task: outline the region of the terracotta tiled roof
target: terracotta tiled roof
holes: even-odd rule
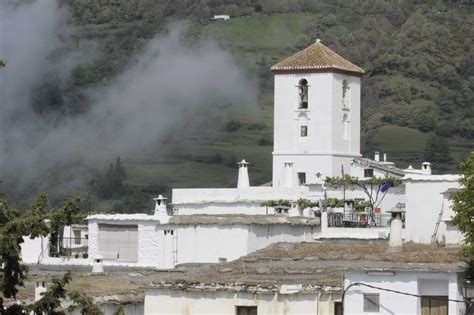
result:
[[[318,41],[305,49],[275,64],[271,69],[274,72],[283,72],[316,70],[329,71],[331,70],[336,71],[348,72],[358,75],[364,74],[364,70],[356,65],[345,59],[324,45],[318,40]]]

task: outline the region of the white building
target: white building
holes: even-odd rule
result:
[[[274,65],[271,69],[275,76],[274,109],[274,141],[273,164],[273,185],[277,187],[285,185],[285,168],[288,163],[293,163],[293,180],[300,182],[312,182],[316,173],[325,176],[340,176],[342,167],[348,172],[353,159],[360,157],[360,78],[363,74],[364,70],[343,58],[325,46],[318,39],[316,43]]]
[[[286,215],[211,214],[178,215],[168,216],[164,197],[156,198],[157,205],[154,215],[139,214],[95,215],[88,217],[89,225],[89,255],[93,258],[99,255],[103,258],[104,265],[119,265],[164,268],[173,268],[178,265],[200,263],[214,263],[236,259],[251,252],[267,246],[272,243],[284,241],[295,242],[312,241],[320,231],[320,218],[291,217]]]
[[[354,241],[350,242],[327,241],[319,243],[281,243],[275,244],[233,262],[205,267],[189,271],[172,279],[152,282],[145,292],[144,310],[146,315],[171,314],[227,314],[231,315],[254,314],[298,314],[337,315],[342,313],[342,304],[344,301],[344,314],[365,314],[370,311],[379,314],[459,314],[463,309],[464,305],[461,293],[461,285],[465,266],[458,254],[459,248],[436,247],[414,244],[406,245],[400,252],[387,252],[387,242]],[[435,305],[429,301],[442,301]],[[446,311],[434,313],[438,309]],[[428,308],[432,313],[425,313]]]
[[[102,256],[106,265],[122,265],[170,268],[180,264],[217,262],[234,259],[275,242],[286,241],[304,241],[345,238],[354,239],[388,239],[390,232],[389,223],[391,216],[388,211],[395,207],[406,209],[404,236],[405,240],[420,243],[440,243],[457,244],[461,241],[460,232],[450,223],[451,206],[442,192],[459,187],[458,175],[431,175],[431,163],[423,162],[420,169],[400,169],[376,151],[372,159],[360,157],[360,78],[364,71],[318,42],[278,63],[272,67],[275,78],[274,150],[273,155],[273,186],[250,187],[249,170],[253,166],[244,160],[240,161],[236,188],[172,189],[172,206],[167,209],[165,197],[156,198],[155,214],[107,215],[93,215],[88,218],[88,255],[76,254],[82,244],[70,244],[70,257],[50,257],[49,239],[25,240],[23,257],[27,263],[66,264],[91,264],[97,255]],[[401,180],[402,184],[385,192],[371,189],[372,196],[387,194],[371,213],[368,208],[356,210],[354,204],[369,198],[361,187],[329,187],[325,181],[326,176],[340,176],[345,174],[368,180],[374,177],[392,176]],[[322,206],[330,197],[345,201],[344,205],[330,207]],[[75,232],[73,227],[72,233],[83,235],[84,231]],[[309,208],[300,206],[310,203]]]

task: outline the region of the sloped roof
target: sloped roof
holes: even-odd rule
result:
[[[296,53],[274,65],[271,69],[274,72],[310,71],[325,71],[344,72],[359,76],[363,74],[364,70],[356,65],[345,59],[323,44],[318,39],[318,41],[305,49]]]

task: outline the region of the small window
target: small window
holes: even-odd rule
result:
[[[350,106],[349,101],[349,94],[350,96],[349,89],[350,89],[349,84],[347,80],[343,80],[342,89],[342,104],[343,108],[347,108]]]
[[[380,310],[380,297],[378,293],[364,293],[363,298],[363,311],[366,312],[379,312]]]
[[[308,107],[308,83],[306,79],[301,79],[299,82],[298,89],[299,103],[298,107],[300,108],[298,109],[307,109]]]
[[[300,129],[300,136],[303,137],[307,137],[307,134],[308,130],[307,126],[301,126]]]
[[[306,184],[306,173],[302,172],[298,172],[300,173],[297,173],[298,177],[299,185],[303,185]]]
[[[364,169],[364,177],[374,177],[374,169],[368,168],[370,169]]]
[[[257,315],[257,306],[237,306],[236,309],[236,315]]]
[[[74,244],[76,245],[80,245],[81,243],[81,230],[73,230],[74,236]]]
[[[349,119],[347,114],[345,114],[344,113],[342,122],[343,124],[343,138],[344,140],[348,140],[349,138]]]
[[[423,296],[421,299],[421,314],[423,315],[442,314],[448,314],[448,296]]]

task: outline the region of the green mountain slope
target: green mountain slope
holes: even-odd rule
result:
[[[55,81],[43,86],[40,107],[72,113],[88,111],[87,101],[80,97],[87,88],[105,82],[120,73],[149,40],[159,33],[167,22],[174,19],[187,19],[187,38],[191,41],[210,36],[231,53],[246,71],[258,77],[259,98],[254,110],[230,111],[214,123],[201,123],[208,133],[199,137],[189,133],[171,136],[134,156],[122,156],[127,172],[121,197],[103,201],[90,187],[78,192],[92,191],[93,207],[101,210],[136,211],[149,207],[149,196],[174,187],[234,187],[237,177],[236,162],[243,157],[251,162],[250,175],[252,184],[259,185],[271,181],[271,168],[273,104],[273,87],[271,65],[320,38],[324,44],[365,69],[367,73],[362,80],[362,132],[363,154],[371,156],[377,149],[402,166],[414,163],[415,168],[430,154],[425,149],[428,139],[436,135],[441,142],[448,142],[450,151],[448,159],[433,161],[435,170],[443,172],[456,170],[457,165],[474,147],[474,28],[473,7],[469,2],[415,1],[382,1],[372,0],[350,1],[297,1],[273,0],[251,1],[145,1],[118,0],[93,3],[85,0],[64,1],[71,9],[76,31],[71,44],[80,39],[99,40],[99,55],[93,63],[79,65],[73,70],[69,83],[61,87],[60,92],[66,96],[62,104],[51,104],[44,91],[55,87]],[[46,179],[43,184],[58,200],[77,191],[62,189],[60,173],[54,180]],[[203,23],[199,19],[214,14],[242,15],[226,21]],[[96,168],[102,172],[115,155],[96,162]],[[85,171],[79,176],[94,177],[97,173]]]

